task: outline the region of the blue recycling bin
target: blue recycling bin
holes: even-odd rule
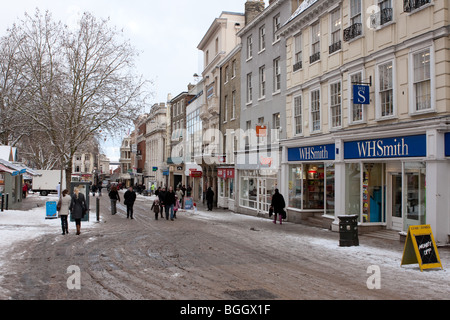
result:
[[[57,202],[55,201],[50,201],[46,202],[46,219],[54,219],[58,218],[57,209]]]

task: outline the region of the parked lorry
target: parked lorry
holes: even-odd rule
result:
[[[38,176],[34,176],[32,182],[32,186],[31,191],[38,193],[42,196],[46,196],[51,193],[58,193],[58,186],[61,180],[61,170],[35,170],[42,175]],[[61,185],[64,186],[66,185],[65,173],[63,170],[62,176],[63,180]]]

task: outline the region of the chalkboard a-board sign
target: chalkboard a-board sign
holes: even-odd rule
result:
[[[404,249],[402,261],[401,265],[414,264],[419,264],[421,272],[423,269],[442,268],[442,266],[439,255],[430,225],[423,225],[421,226],[410,226],[407,237]]]

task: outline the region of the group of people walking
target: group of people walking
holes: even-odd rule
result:
[[[69,233],[68,224],[68,218],[70,212],[73,220],[74,219],[76,227],[76,235],[80,235],[81,231],[81,221],[84,217],[88,210],[84,194],[80,192],[79,188],[74,188],[74,194],[71,196],[67,195],[70,193],[67,189],[63,190],[61,197],[57,205],[58,213],[61,220],[62,234],[64,235]]]
[[[57,206],[58,213],[61,219],[62,235],[69,234],[68,225],[68,216],[70,212],[76,224],[76,233],[78,236],[81,232],[81,222],[88,210],[84,194],[76,187],[72,196],[68,196],[69,192],[67,189],[63,191]],[[166,220],[175,221],[177,211],[182,208],[184,193],[182,189],[178,187],[175,192],[171,186],[168,191],[165,187],[154,191],[157,196],[152,205],[150,210],[154,212],[155,221],[160,217],[164,219],[163,214],[164,212]],[[284,198],[280,193],[278,189],[275,189],[270,208],[269,216],[274,216],[273,224],[276,224],[278,218],[281,225],[283,219],[286,219],[286,212],[284,209],[286,205]],[[124,194],[124,203],[127,208],[127,218],[133,219],[133,208],[136,198],[136,194],[131,186]],[[114,215],[117,213],[117,202],[121,200],[116,186],[112,186],[110,190],[109,195],[111,206],[111,214]],[[211,188],[207,189],[206,196],[208,211],[212,211],[212,205],[214,194]]]
[[[167,192],[165,187],[161,188],[163,189],[158,189],[155,194],[156,194],[158,198],[154,200],[151,209],[155,215],[155,220],[158,220],[159,214],[162,219],[164,210],[165,212],[165,216],[166,220],[174,221],[176,218],[176,214],[178,210],[182,208],[183,199],[184,197],[184,193],[182,189],[178,187],[176,191],[173,190],[173,187],[169,187],[169,191],[168,189]]]

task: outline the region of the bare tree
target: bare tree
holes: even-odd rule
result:
[[[109,26],[109,20],[99,20],[89,13],[83,15],[76,30],[70,30],[60,22],[54,22],[49,12],[43,14],[37,9],[34,16],[25,15],[25,19],[11,28],[8,37],[17,47],[15,58],[18,62],[16,69],[24,83],[17,89],[23,98],[20,104],[15,104],[14,108],[22,115],[31,121],[31,124],[44,130],[46,137],[66,170],[66,176],[70,177],[72,170],[72,158],[81,146],[101,130],[112,133],[129,124],[144,110],[146,94],[145,87],[148,82],[135,75],[134,61],[137,56],[136,51],[129,42],[121,38],[120,32]]]

